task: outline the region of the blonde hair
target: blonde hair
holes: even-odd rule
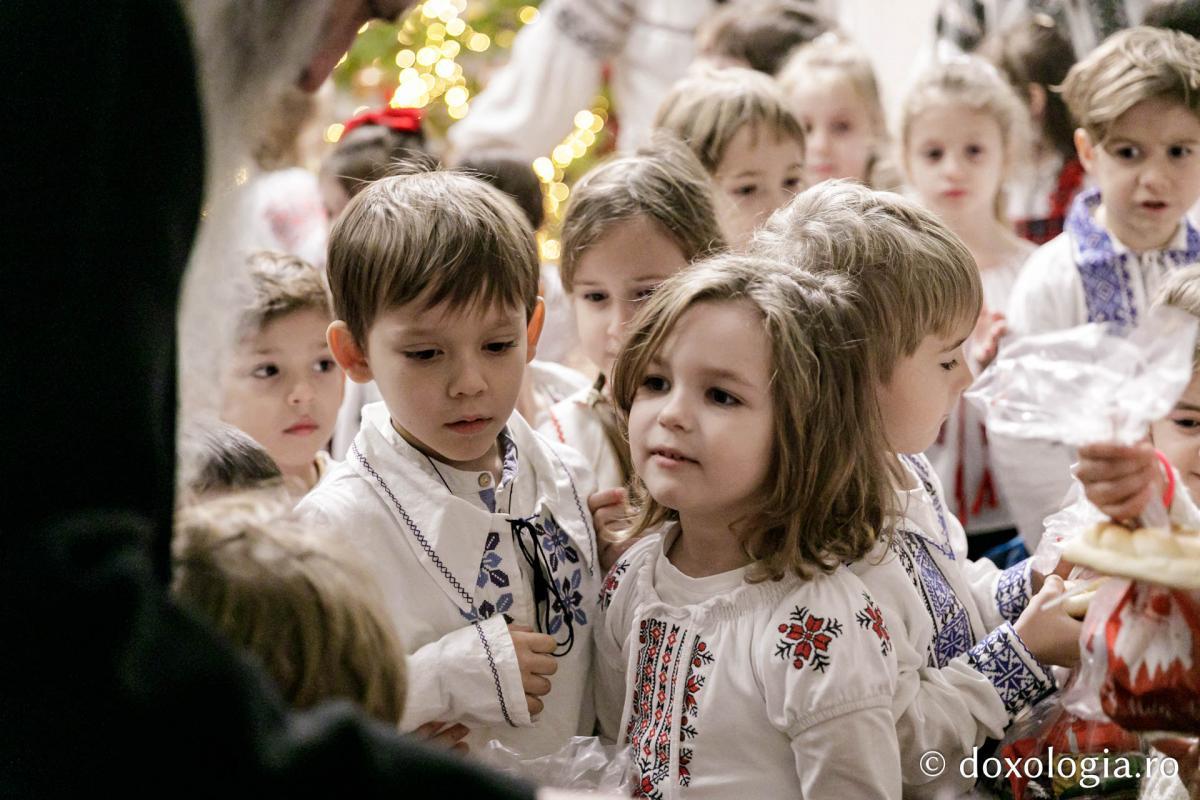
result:
[[[538,298],[539,263],[535,238],[527,219],[512,199],[494,187],[464,173],[434,170],[391,176],[373,182],[352,199],[333,226],[329,244],[328,274],[336,317],[345,322],[357,344],[364,348],[368,330],[381,312],[421,298],[428,309],[445,302],[457,307],[502,305],[525,308],[527,317],[533,314]]]
[[[771,393],[774,434],[766,480],[753,513],[735,524],[742,546],[755,565],[751,580],[777,579],[789,572],[803,577],[834,570],[840,563],[860,559],[872,549],[893,502],[874,380],[867,355],[865,321],[851,298],[852,284],[844,275],[817,275],[779,268],[775,263],[746,255],[717,255],[666,281],[638,314],[614,370],[613,396],[626,422],[648,367],[687,310],[701,303],[750,303],[761,317],[763,329],[771,347]],[[639,479],[633,486],[638,512],[632,536],[679,518],[677,513],[654,500]]]
[[[789,109],[786,99],[776,83],[766,75],[747,68],[731,67],[720,69],[711,69],[682,79],[676,82],[658,109],[654,125],[675,135],[694,152],[702,165],[710,174],[716,171],[732,139],[749,124],[757,137],[764,129],[796,141],[803,152],[805,140],[802,128]]]
[[[289,514],[288,505],[276,494],[240,493],[191,506],[179,513],[173,545],[174,577],[172,589],[181,602],[211,622],[228,640],[256,655],[293,707],[306,708],[328,699],[343,698],[356,702],[375,718],[396,725],[402,715],[406,689],[404,654],[389,623],[376,588],[347,552],[335,548],[328,537],[317,538]]]
[[[583,254],[617,223],[640,217],[651,220],[676,243],[686,260],[690,261],[723,247],[724,243],[717,219],[711,180],[690,150],[669,136],[656,134],[650,145],[631,155],[606,162],[587,173],[574,188],[564,216],[561,232],[562,250],[560,268],[561,279],[565,290],[571,293],[576,272]]]
[[[1031,138],[1029,112],[1012,87],[995,66],[979,57],[964,56],[935,65],[919,76],[905,99],[901,121],[901,145],[906,170],[912,171],[909,162],[912,128],[916,119],[933,108],[959,106],[988,115],[995,120],[1000,130],[1005,173],[1026,156]],[[1003,178],[994,201],[994,212],[998,220],[1004,221]]]
[[[325,278],[320,270],[298,256],[270,251],[257,251],[248,256],[249,297],[240,317],[238,331],[241,336],[256,333],[275,319],[301,310],[315,310],[332,318],[331,298]]]
[[[1156,304],[1177,308],[1200,319],[1200,265],[1192,265],[1172,272],[1164,283],[1157,297]],[[1198,336],[1193,355],[1193,365],[1195,370],[1200,371],[1200,338]]]
[[[853,181],[837,180],[816,184],[773,215],[753,239],[750,250],[809,272],[846,274],[854,282],[870,334],[870,348],[878,377],[883,382],[890,381],[896,362],[914,353],[927,335],[949,336],[961,324],[978,316],[982,303],[982,289],[978,269],[967,247],[932,213],[898,194],[874,191]]]
[[[890,147],[885,114],[874,70],[869,57],[861,47],[838,33],[831,31],[819,36],[810,43],[797,47],[778,73],[778,82],[783,92],[790,97],[793,92],[831,76],[848,82],[854,92],[867,110],[874,142],[866,173],[868,185],[878,188],[891,188],[898,183],[893,166],[886,160]]]
[[[1181,32],[1141,26],[1117,32],[1070,69],[1061,88],[1065,102],[1076,121],[1097,144],[1103,141],[1118,118],[1138,103],[1152,98],[1167,98],[1184,106],[1200,117],[1200,42]]]

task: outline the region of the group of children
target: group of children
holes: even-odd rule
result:
[[[561,308],[549,309],[531,218],[504,189],[511,181],[413,164],[328,185],[342,207],[330,231],[326,272],[293,257],[260,252],[247,263],[251,291],[223,384],[222,421],[191,433],[176,551],[176,593],[259,658],[294,704],[349,697],[386,722],[464,750],[498,740],[527,759],[556,752],[570,736],[595,734],[631,749],[637,796],[925,796],[971,789],[960,771],[923,772],[921,755],[936,750],[952,766],[1057,687],[1050,666],[1075,664],[1080,626],[1061,605],[1062,578],[969,557],[967,533],[1011,531],[1015,520],[1002,502],[1070,484],[1069,462],[1039,461],[1026,442],[1005,442],[1030,487],[995,481],[984,418],[960,399],[1003,338],[1100,320],[1135,326],[1166,284],[1170,302],[1200,315],[1200,248],[1185,215],[1200,195],[1200,42],[1180,33],[1138,27],[1116,35],[1070,70],[1063,85],[1079,159],[1092,184],[1066,211],[1065,232],[1039,250],[1013,233],[1003,189],[1027,146],[1030,93],[1050,120],[1051,94],[1013,84],[977,57],[935,66],[911,89],[893,153],[866,57],[832,34],[798,48],[775,79],[743,67],[705,68],[678,85],[660,109],[652,145],[598,166],[575,186],[562,226]],[[1121,512],[1158,489],[1163,477],[1140,449],[1086,451],[1078,477],[1101,510]],[[1151,434],[1191,492],[1200,491],[1200,378]],[[570,384],[536,369],[551,315],[568,312],[592,375]],[[339,463],[325,451],[344,397],[344,375],[380,400],[351,409],[361,424]],[[913,197],[891,194],[900,168]]]

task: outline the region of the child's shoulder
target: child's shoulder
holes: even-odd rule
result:
[[[618,595],[624,596],[633,591],[634,583],[639,580],[638,576],[645,570],[651,569],[661,549],[662,533],[649,533],[639,538],[626,552],[622,554],[609,570],[602,585],[600,602],[603,608],[609,608]]]
[[[546,419],[538,428],[539,432],[556,442],[578,448],[603,441],[604,433],[600,418],[590,404],[592,388],[588,385],[575,391],[568,396],[551,405],[547,411]]]

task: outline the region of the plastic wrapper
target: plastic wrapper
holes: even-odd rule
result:
[[[1076,680],[1063,698],[1069,709],[1080,716],[1110,720],[1132,730],[1192,735],[1200,732],[1200,592],[1173,589],[1145,582],[1113,579],[1098,590],[1085,617],[1081,639],[1081,664]]]
[[[1063,708],[1057,697],[1050,697],[1041,702],[1011,725],[997,751],[1005,766],[1004,774],[989,782],[989,787],[1001,797],[1022,800],[1089,798],[1136,798],[1139,792],[1140,776],[1145,774],[1145,747],[1138,736],[1110,722],[1082,719]]]
[[[524,779],[540,786],[587,792],[602,792],[630,797],[635,784],[630,751],[628,747],[605,744],[597,737],[571,737],[560,750],[540,757],[528,758],[503,745],[497,740],[492,740],[480,751],[472,751],[478,760],[498,771]]]
[[[995,435],[1056,441],[1073,446],[1101,442],[1135,443],[1145,437],[1150,423],[1167,415],[1191,379],[1197,318],[1177,309],[1164,307],[1147,314],[1139,327],[1132,329],[1097,323],[1023,338],[1005,347],[966,395],[987,414],[989,432]],[[1147,509],[1142,519],[1146,525],[1166,526],[1166,510],[1159,501]]]

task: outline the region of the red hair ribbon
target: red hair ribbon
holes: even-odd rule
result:
[[[367,111],[348,120],[344,123],[343,136],[356,128],[366,125],[379,125],[398,132],[420,132],[423,114],[420,108],[394,108],[389,106],[379,110]]]
[[[1169,511],[1174,498],[1176,481],[1174,471],[1167,457],[1160,451],[1156,449],[1155,454],[1165,474],[1166,484],[1162,497],[1165,508]]]

